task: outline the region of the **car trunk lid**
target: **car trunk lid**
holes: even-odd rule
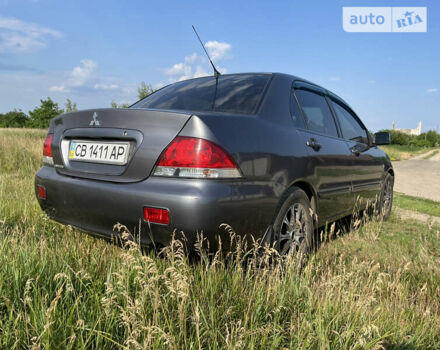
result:
[[[141,109],[95,109],[64,114],[54,119],[51,126],[54,136],[52,144],[54,163],[58,173],[70,176],[114,182],[134,182],[143,180],[149,176],[157,159],[163,150],[177,135],[191,116],[192,114],[169,111]],[[73,141],[86,142],[96,142],[110,145],[115,144],[128,144],[128,152],[126,164],[110,164],[91,161],[82,161],[72,160],[69,155]]]

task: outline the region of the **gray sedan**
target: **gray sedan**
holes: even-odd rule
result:
[[[228,224],[239,234],[273,243],[282,254],[303,248],[308,251],[313,245],[314,230],[328,222],[344,217],[376,200],[383,216],[387,218],[391,210],[393,195],[394,172],[389,157],[376,145],[389,143],[389,133],[378,133],[373,137],[349,105],[339,97],[324,88],[291,75],[275,73],[253,73],[224,75],[177,82],[161,89],[127,109],[93,109],[64,114],[51,120],[43,151],[43,165],[36,175],[35,184],[37,198],[43,210],[54,220],[77,227],[98,236],[110,238],[114,235],[113,227],[117,222],[126,225],[143,246],[163,246],[169,243],[174,231],[185,233],[189,248],[193,246],[198,232],[203,232],[214,250],[219,237],[226,243],[229,235],[221,224]]]

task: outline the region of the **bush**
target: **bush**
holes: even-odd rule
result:
[[[418,136],[414,135],[410,135],[394,130],[381,130],[383,131],[391,133],[391,144],[398,145],[410,146],[423,147],[436,147],[440,146],[440,134],[433,130],[431,130]]]
[[[433,130],[431,130],[419,136],[422,137],[422,136],[430,143],[431,147],[435,147],[440,146],[440,134]]]
[[[392,144],[404,145],[408,145],[411,143],[413,136],[399,132],[395,131],[391,131],[392,137]]]
[[[5,128],[21,128],[25,127],[27,123],[29,118],[28,117],[25,113],[20,110],[19,111],[15,110],[4,114],[0,114],[0,127]]]
[[[411,145],[424,148],[425,147],[432,147],[431,143],[428,140],[424,139],[416,139],[412,141]]]

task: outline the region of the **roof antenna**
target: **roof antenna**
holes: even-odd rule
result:
[[[198,34],[193,24],[192,27],[197,37],[205,52],[209,60],[211,65],[212,65],[214,71],[214,75],[217,81],[220,74],[220,73],[216,68],[211,59],[207,51]]]

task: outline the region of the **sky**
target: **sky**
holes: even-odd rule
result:
[[[63,107],[67,97],[77,104],[79,109],[110,107],[112,100],[121,103],[134,103],[137,99],[137,88],[143,80],[156,88],[179,80],[211,74],[212,70],[191,28],[194,23],[221,73],[257,72],[283,72],[304,78],[331,90],[347,101],[371,130],[391,128],[393,120],[400,128],[415,128],[420,120],[424,131],[440,127],[440,0],[386,1],[375,0],[269,1],[225,0],[221,1],[63,0],[0,0],[0,114],[17,108],[27,112],[49,96]],[[427,6],[427,33],[349,33],[342,29],[342,10],[343,6]]]

